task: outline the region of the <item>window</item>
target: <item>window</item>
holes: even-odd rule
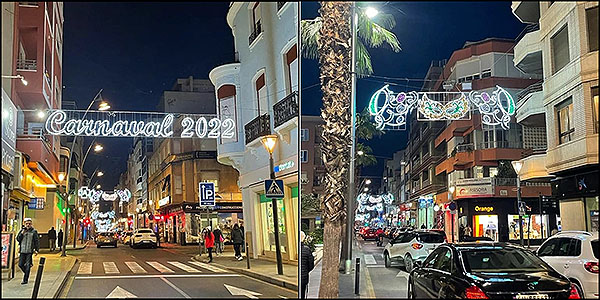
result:
[[[551,45],[552,67],[552,73],[554,74],[562,69],[569,61],[569,51],[568,34],[567,23],[551,38]]]
[[[308,151],[306,150],[301,150],[300,155],[300,159],[301,163],[305,163],[308,162]]]
[[[575,130],[572,123],[573,115],[573,107],[572,98],[570,97],[561,103],[557,106],[556,106],[558,122],[559,138],[559,144],[571,141]]]
[[[473,80],[481,79],[480,78],[480,74],[477,74],[473,75]]]
[[[424,260],[423,265],[424,268],[434,269],[436,264],[437,258],[446,250],[443,248],[438,248],[433,252]]]
[[[257,104],[258,112],[258,116],[268,113],[268,104],[267,89],[265,83],[265,75],[264,73],[259,76],[255,82],[256,90]]]
[[[458,81],[458,83],[461,83],[465,81],[465,78],[459,78]]]
[[[450,249],[446,248],[442,248],[442,250],[438,255],[435,261],[434,268],[438,270],[450,273],[453,271],[453,266],[452,253]]]
[[[487,70],[483,70],[481,74],[481,78],[484,78],[491,77],[491,69],[485,69]]]
[[[598,34],[598,28],[599,24],[598,19],[599,15],[598,6],[594,7],[595,8],[586,9],[587,30],[588,38],[588,46],[589,52],[596,51],[599,49]]]
[[[302,128],[301,131],[301,141],[309,141],[309,130],[305,128]]]
[[[298,68],[297,49],[297,45],[293,45],[290,49],[284,56],[286,62],[285,69],[287,74],[285,79],[286,83],[287,94],[291,94],[294,91],[298,91]]]
[[[581,253],[581,241],[577,239],[569,238],[556,238],[557,242],[553,256],[579,256]]]
[[[260,2],[256,2],[252,10],[253,23],[254,25],[254,31],[259,26],[261,18]]]
[[[428,181],[429,179],[429,170],[423,170],[422,173],[422,178],[423,182]]]
[[[176,175],[174,176],[175,190],[175,194],[182,194],[182,179],[181,175]]]
[[[214,185],[215,193],[220,191],[219,190],[219,172],[217,171],[202,171],[200,174],[200,182],[210,182],[214,183]]]
[[[593,107],[592,111],[593,119],[594,133],[599,133],[600,131],[600,123],[599,116],[600,118],[599,97],[599,92],[598,87],[592,87],[591,91],[592,99],[592,103]]]
[[[473,77],[474,76],[467,76],[465,79],[466,82],[472,81]]]

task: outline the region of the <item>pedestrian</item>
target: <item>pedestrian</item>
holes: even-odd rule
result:
[[[242,231],[238,225],[239,224],[235,224],[232,231],[232,240],[234,248],[236,260],[243,260],[242,256],[240,252],[240,248],[242,245],[244,240],[243,239],[243,235]]]
[[[57,234],[55,229],[53,228],[55,227],[50,227],[52,228],[48,231],[48,235],[50,251],[52,252],[56,250],[56,242]]]
[[[205,229],[204,234],[204,238],[205,246],[208,252],[209,261],[206,263],[211,263],[212,261],[212,251],[214,246],[215,240],[214,234],[212,232],[210,226],[209,226]]]
[[[466,236],[471,237],[472,231],[471,227],[470,226],[466,226],[465,229],[465,231],[464,236],[466,237],[468,237]]]
[[[380,227],[379,227],[376,232],[377,238],[377,246],[382,246],[383,244],[383,238],[384,232],[382,228]]]
[[[20,245],[20,249],[19,268],[23,271],[24,275],[21,284],[27,284],[29,277],[31,268],[33,265],[32,257],[34,253],[36,256],[39,252],[39,239],[38,232],[33,227],[31,218],[24,218],[25,227],[21,229],[17,236],[17,240]]]
[[[58,244],[58,248],[61,252],[62,250],[63,240],[63,236],[64,234],[61,228],[58,233],[58,241],[57,239]]]
[[[426,227],[424,223],[423,223],[420,228],[422,229],[426,229]]]
[[[309,272],[313,271],[314,265],[314,257],[310,248],[304,243],[306,238],[306,234],[302,231],[300,232],[301,248],[301,299],[306,299],[306,296],[309,279]]]
[[[223,253],[223,245],[224,239],[221,231],[219,226],[217,226],[213,232],[214,236],[215,246],[215,252],[217,255],[218,256]]]
[[[558,233],[558,231],[555,227],[551,232],[551,236],[552,236]]]

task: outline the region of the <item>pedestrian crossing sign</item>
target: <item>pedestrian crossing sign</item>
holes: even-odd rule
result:
[[[265,197],[268,198],[284,198],[283,185],[283,180],[279,180],[269,179],[265,181]]]

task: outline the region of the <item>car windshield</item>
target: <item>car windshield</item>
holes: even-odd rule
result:
[[[141,229],[137,232],[140,233],[153,233],[152,230],[148,229]]]
[[[419,234],[419,238],[418,236],[419,241],[423,242],[424,243],[444,243],[444,235],[436,233],[426,233],[422,234]]]
[[[596,239],[596,240],[591,241],[592,248],[593,250],[594,256],[596,259],[600,259],[599,249],[600,245],[599,244],[599,240]]]
[[[493,247],[487,249],[481,248],[462,251],[462,257],[468,272],[473,273],[490,273],[513,272],[523,272],[546,271],[551,270],[543,261],[531,253],[524,250],[513,248],[503,248]]]

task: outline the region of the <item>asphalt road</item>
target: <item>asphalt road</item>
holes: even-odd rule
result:
[[[72,276],[65,288],[67,298],[125,298],[129,297],[152,298],[295,298],[298,296],[286,289],[201,262],[194,261],[188,253],[167,248],[149,249],[133,249],[126,245],[119,244],[117,248],[107,246],[99,249],[92,243],[85,249],[73,255],[78,257],[80,261],[74,267]]]
[[[377,247],[375,241],[364,241],[358,237],[359,250],[360,249],[364,256],[364,264],[366,264],[368,276],[366,280],[371,282],[366,285],[372,288],[376,298],[407,298],[407,284],[408,274],[403,267],[396,264],[393,264],[391,268],[386,268],[384,263],[383,252],[384,247]]]

